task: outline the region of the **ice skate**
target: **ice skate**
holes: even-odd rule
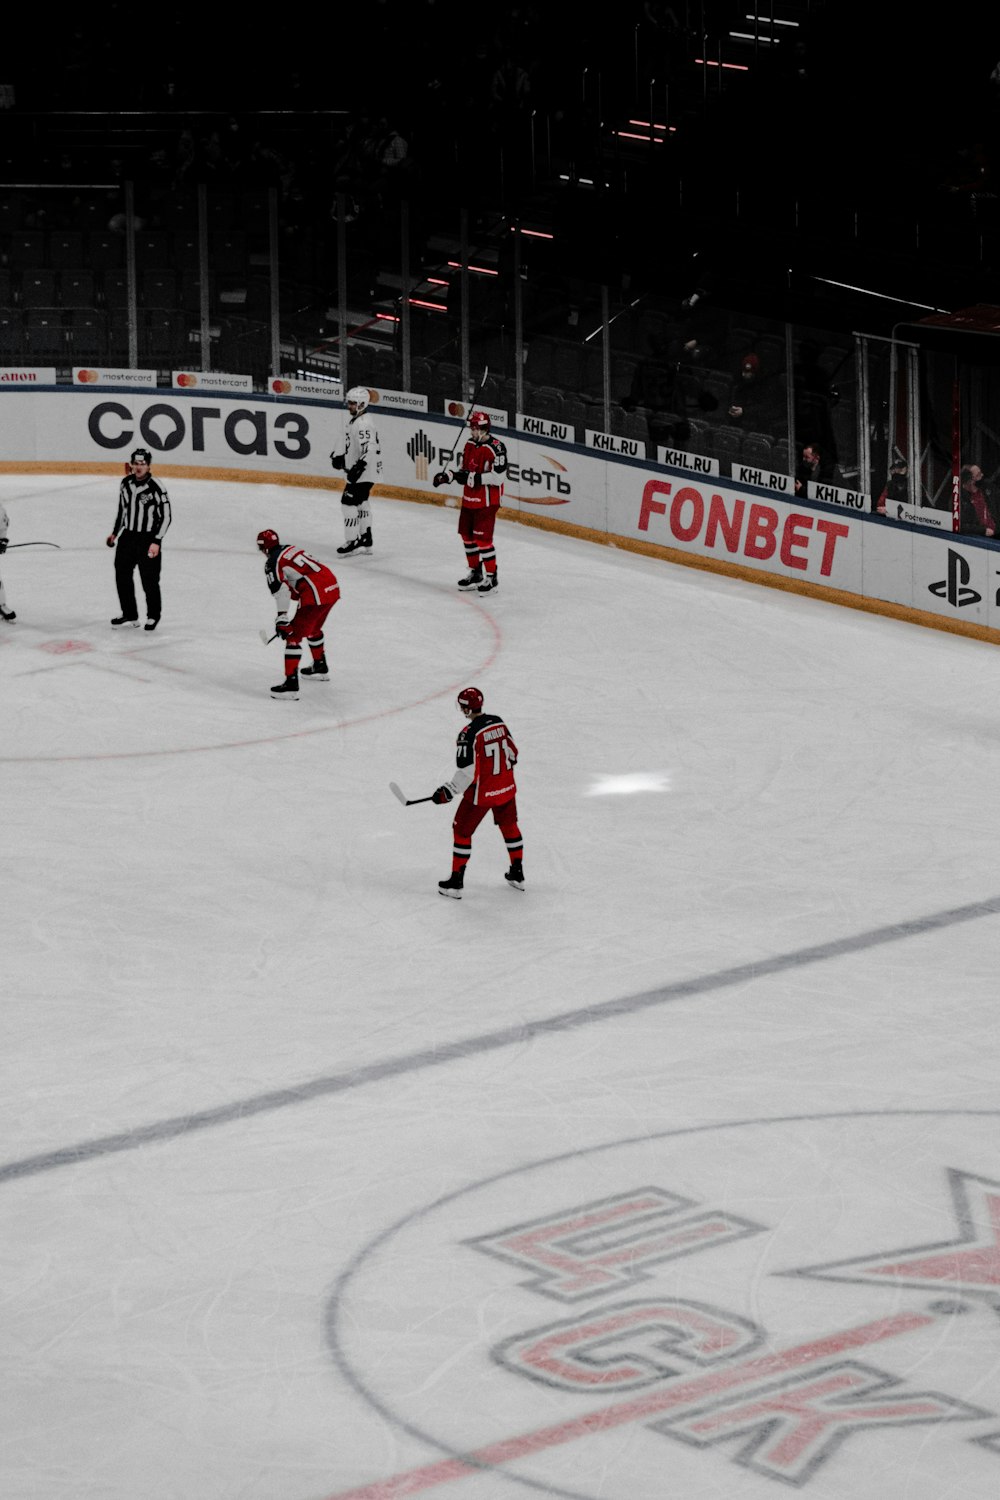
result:
[[[519,860],[512,862],[508,871],[505,875],[505,879],[510,887],[520,891],[524,891],[524,878],[522,862]]]
[[[476,567],[470,569],[469,573],[463,578],[458,581],[458,587],[463,590],[477,588],[483,582],[483,574],[481,566],[477,565]]]
[[[285,678],[282,682],[271,687],[271,695],[277,697],[285,697],[295,701],[299,696],[299,687],[297,676],[291,676]]]
[[[136,618],[126,617],[122,615],[114,618],[110,621],[112,628],[116,629],[129,627],[138,628],[140,621]]]
[[[10,623],[16,620],[16,612],[0,607],[0,619]]]
[[[364,545],[362,537],[358,537],[344,545],[337,548],[337,554],[341,556],[348,555],[363,549]]]
[[[329,682],[329,667],[325,660],[322,659],[310,665],[301,668],[301,676],[312,678],[320,682]]]
[[[494,591],[498,588],[498,576],[496,570],[493,573],[485,575],[477,587],[477,592],[483,594]]]
[[[447,880],[438,881],[438,888],[441,895],[456,899],[461,899],[463,891],[464,877],[464,870],[455,871]]]

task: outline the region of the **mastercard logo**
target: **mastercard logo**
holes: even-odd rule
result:
[[[197,376],[193,374],[182,373],[177,376],[176,385],[181,388],[194,387],[198,384]]]
[[[291,390],[291,383],[285,380],[279,379],[274,379],[271,383],[271,391],[278,394],[288,394]]]
[[[373,405],[378,403],[380,399],[380,393],[376,390],[369,388],[369,404]]]
[[[454,417],[459,417],[464,416],[465,412],[464,404],[455,402],[450,402],[447,407],[447,414]]]
[[[98,372],[90,369],[81,369],[78,373],[77,378],[79,383],[93,383],[99,380]]]

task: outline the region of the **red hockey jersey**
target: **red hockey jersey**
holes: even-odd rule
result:
[[[498,507],[501,502],[504,487],[503,476],[507,473],[508,463],[506,445],[499,439],[491,435],[483,442],[476,442],[471,439],[465,444],[459,473],[464,475],[463,505],[477,507]]]
[[[478,714],[458,734],[456,759],[457,770],[450,784],[453,789],[478,805],[492,805],[505,802],[517,794],[513,769],[518,757],[517,747],[505,723],[495,714]]]
[[[278,594],[283,588],[302,605],[331,605],[339,601],[340,593],[337,578],[329,567],[293,545],[268,554],[265,569],[268,586],[272,594]]]

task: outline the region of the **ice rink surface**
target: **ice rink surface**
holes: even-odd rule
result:
[[[0,625],[3,837],[0,1492],[6,1500],[382,1500],[406,1494],[497,1500],[540,1494],[604,1500],[763,1500],[797,1488],[822,1500],[995,1500],[1000,1491],[1000,869],[1000,658],[995,647],[514,525],[498,525],[499,591],[484,601],[457,593],[463,562],[455,511],[376,500],[374,555],[338,560],[340,505],[328,492],[172,480],[160,630],[112,632],[114,478],[2,477],[12,539],[60,542],[0,558],[15,625]],[[450,809],[397,804],[387,783],[426,796],[451,772],[459,687],[476,684],[516,737],[527,890],[506,888],[503,842],[491,822],[477,832],[462,902],[436,894],[450,867]],[[253,538],[267,524],[334,564],[344,591],[328,632],[332,680],[275,703],[281,653],[257,638],[274,617]]]

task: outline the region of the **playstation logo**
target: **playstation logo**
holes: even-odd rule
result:
[[[979,602],[982,598],[981,594],[967,584],[972,573],[968,563],[963,555],[949,548],[948,553],[948,577],[929,586],[929,591],[936,596],[946,598],[948,603],[957,607],[962,607]]]

